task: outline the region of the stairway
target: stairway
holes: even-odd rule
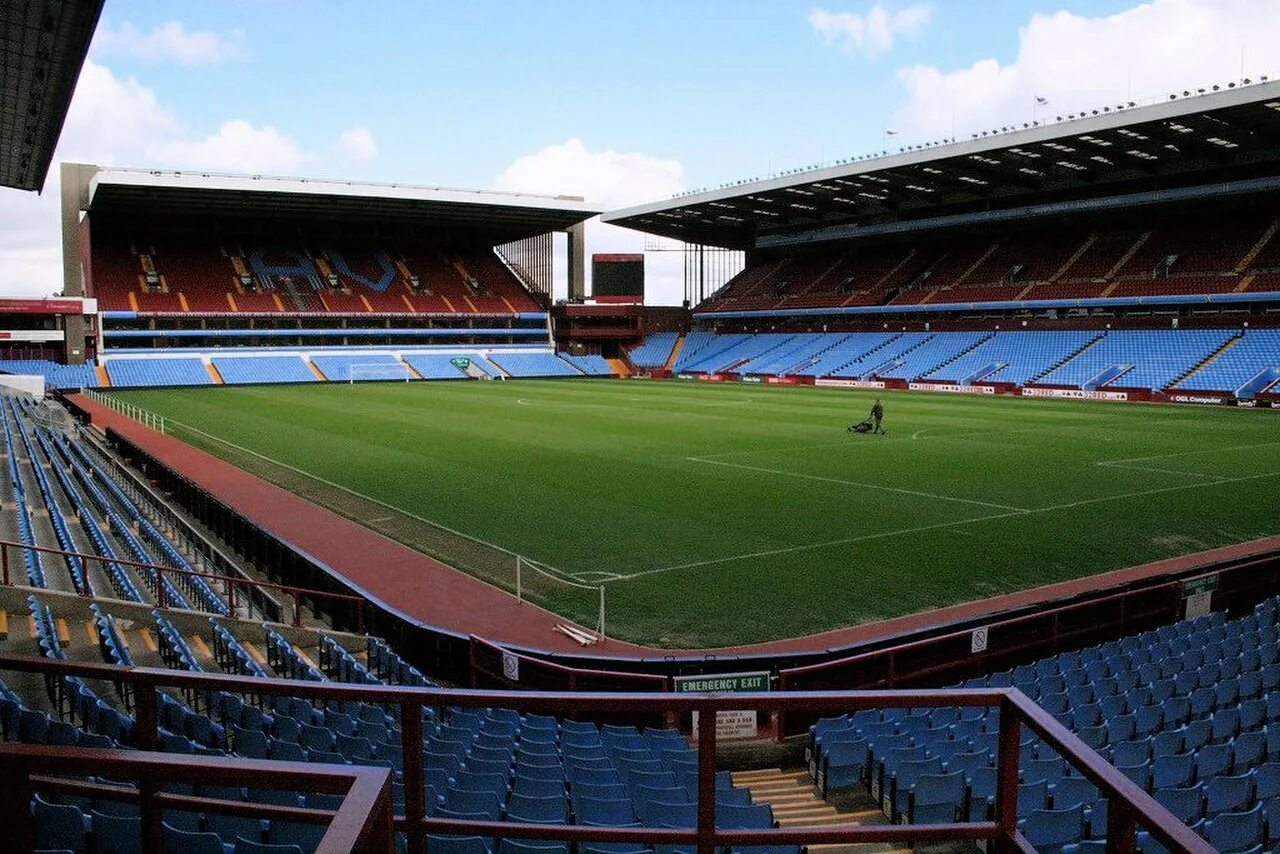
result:
[[[982,255],[975,261],[956,279],[949,285],[953,289],[960,287],[967,281],[970,276],[998,250],[1000,243],[997,241],[990,245]]]
[[[289,277],[285,277],[282,281],[283,286],[298,311],[308,311],[310,308],[305,296],[298,289],[293,279]]]
[[[210,377],[213,384],[218,385],[224,385],[224,380],[216,366],[210,361],[205,362],[205,367]]]
[[[1152,236],[1153,231],[1145,231],[1138,238],[1104,276],[1104,280],[1111,281]],[[1115,289],[1116,285],[1114,281],[1109,288],[1104,292],[1103,296],[1105,296]]]
[[[686,335],[680,334],[677,339],[667,360],[663,367],[664,370],[671,371],[676,363],[682,351],[686,341]]]
[[[1051,366],[1045,370],[1028,379],[1025,385],[1030,385],[1035,383],[1052,373],[1065,364],[1088,350],[1094,346],[1105,338],[1105,334],[1099,334],[1080,347],[1056,362]]]
[[[1059,280],[1098,240],[1098,233],[1091,233],[1088,237],[1062,265],[1046,280],[1051,283]]]
[[[1238,334],[1230,338],[1220,347],[1204,360],[1196,365],[1169,384],[1167,388],[1175,388],[1180,384],[1194,376],[1216,360],[1242,340],[1243,336]]]
[[[1263,250],[1280,228],[1280,218],[1272,221],[1260,237],[1234,268],[1236,273],[1243,273]],[[1245,289],[1241,286],[1240,290]]]
[[[107,388],[111,386],[111,381],[104,362],[100,362],[95,366],[95,370],[100,387]]]
[[[888,820],[865,791],[852,798],[842,799],[838,805],[824,802],[806,771],[783,771],[779,769],[733,772],[734,785],[749,789],[754,803],[769,803],[780,827],[835,825],[853,824],[858,825],[885,824]],[[808,846],[809,851],[848,854],[899,850],[895,845],[880,843],[876,844],[835,844]]]
[[[623,377],[628,376],[633,372],[628,362],[622,358],[616,359],[606,359],[606,362],[616,376]]]

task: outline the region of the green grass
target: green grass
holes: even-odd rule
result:
[[[887,436],[849,435],[843,428],[870,408],[870,394],[839,390],[621,381],[512,381],[202,389],[119,393],[142,407],[422,517],[539,560],[566,575],[606,583],[609,634],[631,640],[684,648],[779,639],[908,613],[1280,533],[1280,418],[1274,412],[907,394],[885,395]],[[542,585],[532,597],[589,625],[594,599],[569,586]],[[179,436],[269,477],[271,465],[179,427]],[[412,544],[420,542],[366,507],[345,511]],[[501,581],[460,549],[454,563]]]

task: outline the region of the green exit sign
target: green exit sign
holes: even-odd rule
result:
[[[704,694],[731,693],[749,693],[768,692],[770,688],[770,675],[767,671],[754,673],[724,674],[705,676],[675,677],[673,684],[676,693],[700,693]]]

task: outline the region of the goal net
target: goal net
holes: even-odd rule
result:
[[[377,362],[375,363],[354,363],[348,366],[347,373],[347,381],[351,383],[369,381],[399,381],[408,382],[413,379],[413,375],[408,367],[402,363]]]

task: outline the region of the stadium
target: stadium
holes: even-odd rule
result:
[[[1280,84],[1261,77],[1088,110],[610,210],[582,196],[60,161],[54,153],[103,3],[0,2],[7,98],[0,105],[0,186],[37,191],[57,171],[62,275],[59,297],[0,296],[0,520],[0,848],[6,851],[441,852],[449,854],[787,854],[876,851],[1267,851],[1280,844]],[[594,252],[586,225],[597,216],[681,257],[684,306],[646,302],[646,253]]]

